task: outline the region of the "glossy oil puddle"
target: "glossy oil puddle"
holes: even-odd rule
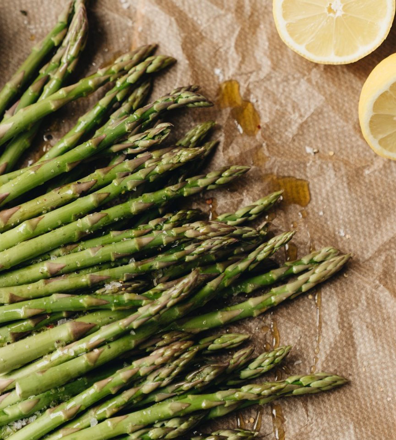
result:
[[[294,177],[289,176],[279,177],[275,175],[271,174],[263,175],[263,180],[269,187],[270,192],[282,190],[284,191],[283,195],[284,201],[288,204],[296,204],[302,207],[306,207],[310,203],[311,197],[309,187],[309,182],[303,179],[299,179]]]
[[[253,104],[249,101],[243,99],[240,92],[240,84],[235,80],[227,80],[220,85],[218,101],[220,108],[231,108],[231,114],[235,121],[236,121],[242,132],[250,136],[256,135],[261,128],[259,115]]]

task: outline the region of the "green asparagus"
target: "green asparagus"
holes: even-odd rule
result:
[[[256,231],[246,227],[234,227],[221,223],[200,221],[172,229],[155,231],[137,238],[125,239],[125,234],[120,234],[123,238],[119,238],[111,244],[98,246],[57,258],[52,258],[5,274],[0,277],[0,286],[4,287],[21,285],[77,271],[110,261],[116,261],[122,258],[131,257],[135,254],[168,246],[181,240],[202,240],[214,237],[227,236],[239,238],[255,237]],[[2,311],[8,310],[0,307],[0,322],[2,322]],[[24,288],[29,289],[26,285]]]
[[[306,376],[292,376],[282,381],[270,382],[254,385],[247,385],[241,388],[215,392],[211,394],[181,396],[181,397],[153,405],[149,411],[143,409],[130,414],[110,419],[92,427],[76,433],[71,433],[64,439],[71,440],[83,440],[92,438],[103,440],[131,433],[153,423],[171,418],[178,417],[223,405],[230,405],[244,401],[266,403],[281,397],[297,396],[305,394],[312,394],[333,389],[343,385],[348,381],[342,377],[325,373],[319,373]],[[33,440],[38,439],[49,431],[52,419],[61,418],[63,422],[67,417],[64,412],[56,410],[50,414],[44,415],[14,435],[9,438],[13,440],[22,440],[28,437]]]
[[[116,221],[132,217],[167,201],[196,194],[206,189],[215,189],[220,186],[228,183],[248,171],[248,167],[233,166],[211,172],[206,175],[197,176],[180,183],[152,193],[146,193],[141,196],[97,213],[90,214],[83,218],[56,229],[43,235],[17,245],[0,253],[0,269],[9,268],[40,255],[65,244],[80,241],[82,237],[107,226]]]
[[[39,102],[47,98],[59,90],[63,84],[75,69],[79,58],[85,47],[88,34],[88,24],[84,2],[81,0],[77,0],[75,4],[75,13],[69,28],[69,32],[64,40],[66,46],[64,54],[60,61],[58,69],[49,74],[50,77],[38,101]],[[13,169],[16,163],[26,149],[30,147],[42,123],[38,122],[30,129],[24,133],[19,134],[7,144],[3,153],[0,158],[0,173],[8,172]]]
[[[26,221],[20,225],[2,234],[2,249],[8,249],[24,241],[41,235],[58,227],[72,222],[127,192],[131,192],[146,182],[154,181],[188,161],[192,160],[201,154],[202,150],[198,148],[178,148],[172,150],[164,149],[154,151],[149,155],[138,159],[129,165],[135,168],[131,174],[121,173],[107,185],[90,194],[84,195],[85,191],[89,190],[96,182],[92,180],[71,186],[76,200],[72,202],[34,218]],[[66,190],[66,199],[68,192]]]
[[[30,168],[24,173],[12,180],[1,186],[0,204],[8,203],[17,197],[32,189],[61,174],[69,171],[79,164],[82,160],[99,152],[109,147],[126,135],[132,132],[145,121],[150,123],[164,113],[172,109],[188,107],[200,107],[212,105],[208,100],[202,96],[192,92],[182,92],[178,94],[167,95],[148,105],[139,109],[130,116],[124,119],[120,122],[115,121],[115,123],[102,132],[100,135],[78,146],[58,157],[36,165]],[[155,67],[164,67],[163,62],[159,66],[154,64]],[[14,116],[20,115],[23,109]],[[123,65],[126,63],[120,62],[114,66],[119,64]],[[133,69],[138,69],[138,65]]]
[[[40,67],[47,56],[53,49],[61,44],[66,34],[68,25],[74,13],[74,1],[69,1],[65,9],[59,17],[56,25],[42,41],[34,47],[31,53],[8,82],[5,85],[0,92],[0,115],[2,115],[9,105],[15,98],[23,87],[29,82],[31,78]]]
[[[279,199],[282,195],[283,191],[278,191],[280,192],[275,192],[255,202],[251,205],[242,208],[234,213],[226,213],[221,215],[217,217],[217,221],[225,222],[233,225],[237,225],[243,223],[247,221],[252,221],[258,217],[262,213],[266,211],[274,205]]]
[[[6,372],[18,368],[46,354],[51,352],[58,347],[62,347],[72,342],[80,339],[84,336],[93,333],[103,326],[115,322],[128,316],[128,311],[120,311],[116,312],[103,310],[99,312],[94,312],[53,328],[45,332],[41,332],[9,345],[0,348],[0,372]],[[0,376],[0,391],[6,388],[14,381],[5,376]]]

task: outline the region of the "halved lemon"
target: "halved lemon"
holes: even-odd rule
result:
[[[363,135],[370,146],[377,154],[390,159],[396,160],[396,54],[393,54],[378,64],[373,70],[367,79],[362,90],[359,103],[359,119]]]
[[[273,0],[273,9],[276,27],[281,38],[291,49],[311,61],[323,64],[345,64],[354,62],[366,56],[372,52],[382,43],[389,33],[395,14],[395,0]]]

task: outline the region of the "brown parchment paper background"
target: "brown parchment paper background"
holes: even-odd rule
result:
[[[309,184],[310,202],[306,207],[296,204],[295,186],[286,195],[286,201],[276,210],[273,230],[295,229],[299,255],[325,245],[333,245],[345,252],[353,252],[355,257],[347,272],[321,288],[318,295],[306,295],[240,327],[253,333],[257,349],[274,339],[267,327],[278,327],[281,344],[293,344],[294,350],[287,362],[289,372],[332,371],[350,378],[351,384],[336,392],[318,396],[285,400],[280,403],[284,421],[274,420],[269,406],[263,409],[261,431],[266,439],[284,438],[288,440],[353,440],[394,439],[396,418],[396,276],[395,271],[396,237],[396,164],[375,156],[361,138],[357,113],[358,98],[364,80],[378,62],[396,50],[396,28],[379,49],[362,61],[348,66],[323,66],[312,64],[290,51],[279,39],[272,21],[272,0],[92,0],[90,6],[91,35],[80,71],[84,74],[132,46],[154,42],[160,43],[159,52],[175,56],[179,63],[156,82],[154,97],[176,85],[201,84],[206,95],[216,101],[221,83],[228,80],[238,81],[242,98],[251,102],[259,115],[261,128],[255,136],[248,136],[236,123],[232,109],[218,107],[202,111],[195,110],[182,119],[185,126],[214,117],[223,127],[220,146],[212,164],[247,164],[253,166],[250,175],[227,190],[214,194],[217,212],[231,211],[264,195],[274,188],[274,177],[297,177],[300,190]],[[0,83],[4,81],[28,54],[33,43],[43,36],[53,24],[63,4],[63,0],[0,0]],[[61,122],[47,124],[47,131],[56,139],[89,103],[85,100],[68,106],[60,115]],[[248,428],[257,413],[255,409],[242,414]],[[232,416],[219,426],[236,427],[236,416]],[[281,178],[281,187],[291,181]]]

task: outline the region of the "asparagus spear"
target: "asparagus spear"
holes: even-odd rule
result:
[[[0,322],[4,323],[32,317],[40,314],[67,311],[73,312],[97,309],[114,310],[135,309],[150,302],[144,296],[133,293],[122,293],[124,294],[90,295],[81,295],[55,294],[51,296],[28,301],[24,302],[20,302],[15,305],[9,305],[0,307]]]
[[[48,440],[54,440],[62,438],[71,432],[76,432],[90,426],[92,419],[97,422],[108,418],[125,408],[136,404],[142,401],[146,395],[151,396],[154,391],[158,390],[157,394],[168,393],[164,388],[192,361],[198,352],[205,350],[207,342],[202,340],[192,347],[178,359],[151,374],[141,382],[108,400],[98,406],[91,409],[52,435],[48,436]],[[226,365],[218,365],[214,364],[202,368],[194,374],[188,375],[188,382],[191,389],[194,384],[197,389],[201,389],[224,373],[227,367]],[[215,348],[218,350],[223,349],[230,345],[228,340],[223,344],[221,336],[217,341]]]
[[[258,432],[254,431],[238,429],[233,430],[220,430],[213,433],[209,435],[203,435],[205,434],[199,436],[193,437],[189,440],[237,440],[244,439],[251,440],[258,436]]]
[[[72,29],[73,25],[72,24],[67,32],[67,37],[63,39],[62,43],[50,61],[41,68],[37,77],[22,95],[20,99],[5,113],[3,121],[13,115],[21,109],[37,101],[46,85],[51,77],[52,73],[57,71],[66,52],[67,47],[70,41],[70,34],[73,34]],[[80,0],[78,4],[74,1],[74,9],[79,9],[79,13],[84,7],[84,2]],[[72,22],[76,22],[76,18],[74,15]]]
[[[144,409],[124,416],[109,419],[92,427],[76,433],[72,433],[64,438],[71,440],[83,440],[93,438],[97,440],[103,440],[134,432],[146,426],[159,421],[182,416],[223,405],[230,405],[241,402],[260,402],[265,403],[281,397],[295,396],[318,393],[344,385],[347,381],[342,377],[325,373],[319,373],[306,376],[292,376],[283,381],[269,382],[253,385],[247,385],[241,388],[215,392],[211,394],[181,396],[181,397],[153,405],[148,412]],[[38,439],[51,429],[51,421],[59,418],[63,421],[67,418],[62,411],[55,410],[51,414],[46,414],[24,428],[16,434],[10,437],[11,440]],[[71,408],[70,403],[68,409]],[[52,422],[52,426],[56,423]]]
[[[22,108],[26,107],[31,104],[37,101],[41,94],[47,82],[49,81],[51,73],[59,68],[60,62],[65,53],[66,49],[65,44],[64,46],[65,38],[62,45],[58,49],[56,53],[48,63],[43,66],[40,70],[38,75],[34,81],[30,85],[22,95],[20,99],[9,109],[5,113],[2,122],[9,118]]]
[[[39,330],[58,321],[63,318],[70,316],[70,314],[66,312],[61,312],[48,315],[49,314],[38,315],[32,318],[27,319],[22,321],[16,322],[11,323],[5,326],[0,327],[0,346],[3,346],[9,343],[13,343],[27,336],[34,331]]]
[[[313,269],[318,264],[331,259],[338,255],[339,251],[331,247],[325,247],[318,251],[313,252],[296,261],[286,262],[284,266],[270,271],[269,272],[245,279],[229,287],[224,293],[227,296],[231,296],[243,293],[249,294],[261,288],[270,286],[276,282],[283,280],[291,276]]]
[[[7,406],[0,410],[0,426],[8,424],[16,420],[28,417],[55,404],[59,404],[82,392],[97,382],[104,379],[112,374],[117,370],[114,366],[89,375],[80,377],[75,381],[55,390],[50,390],[37,396],[33,396],[28,399]],[[0,429],[0,436],[2,439],[2,430],[5,434],[8,430],[3,428],[3,430]],[[5,401],[9,400],[6,396]]]
[[[2,376],[9,383],[6,388],[11,389],[15,387],[16,380],[30,376],[36,373],[61,364],[73,359],[77,356],[95,348],[99,344],[103,342],[102,337],[106,335],[104,333],[90,340],[84,339],[77,343],[61,348],[37,361]],[[111,343],[103,353],[102,348],[97,349],[95,354],[102,354],[100,362],[105,364],[107,358],[111,359],[116,359],[122,354],[127,353],[136,347],[137,343],[143,341],[155,333],[150,325],[145,327],[142,337],[131,334],[124,337]],[[192,274],[173,286],[166,292],[167,295],[179,292],[184,295],[195,289],[198,282],[203,279],[197,279],[195,274]],[[87,356],[80,356],[75,364],[78,364],[77,368],[86,368],[88,371],[98,365],[99,358],[95,360],[91,355]],[[164,338],[166,343],[180,340],[178,337],[175,339]],[[109,330],[119,328],[119,322]],[[19,398],[16,392],[13,392],[13,399]],[[57,385],[52,384],[49,389]],[[120,323],[125,324],[125,321]]]
[[[188,147],[195,147],[201,144],[215,125],[215,121],[208,121],[197,125],[194,127],[185,134],[176,144],[177,146]]]
[[[247,238],[255,236],[256,230],[245,227],[235,227],[217,222],[206,222],[200,221],[176,228],[165,230],[158,230],[136,238],[127,239],[118,237],[117,242],[106,245],[101,245],[54,259],[52,258],[5,274],[0,277],[0,286],[4,287],[21,285],[69,273],[106,262],[119,260],[120,258],[131,257],[135,254],[168,246],[181,240],[202,240],[215,237],[226,236]],[[13,308],[4,309],[0,307],[0,322],[2,322],[2,313]],[[120,236],[125,237],[125,233]]]
[[[134,159],[126,161],[116,165],[95,170],[94,172],[83,178],[59,188],[59,187],[41,196],[37,197],[22,204],[11,208],[0,211],[0,231],[4,232],[16,226],[26,220],[36,217],[37,215],[51,211],[76,199],[89,192],[100,189],[126,173],[130,173],[142,168],[147,161],[156,157],[156,154],[147,153],[140,155]],[[131,142],[144,149],[146,145],[159,145],[169,134],[169,124],[161,124],[156,127],[131,137]]]
[[[57,92],[43,100],[20,110],[19,112],[9,118],[4,123],[0,123],[0,145],[4,143],[16,135],[26,130],[44,117],[58,110],[68,103],[79,98],[89,95],[108,82],[113,81],[122,75],[125,71],[129,71],[126,81],[123,81],[123,87],[127,87],[131,84],[136,83],[144,74],[155,72],[167,67],[175,62],[174,58],[163,56],[154,56],[148,58],[137,66],[131,69],[130,55],[127,55],[127,60],[119,59],[110,67],[100,69],[94,74],[88,77],[82,79],[78,82],[70,86],[62,88]]]
[[[287,356],[291,349],[291,346],[281,346],[269,352],[264,352],[254,359],[254,361],[242,369],[233,373],[230,377],[226,379],[225,384],[228,386],[238,386],[245,381],[257,378],[261,376],[275,367]]]
[[[42,256],[41,259],[52,259],[72,253],[99,246],[116,243],[123,240],[136,238],[150,233],[157,230],[168,230],[194,221],[201,216],[202,212],[198,210],[181,210],[174,213],[169,213],[165,214],[161,217],[156,218],[157,215],[161,215],[161,212],[154,212],[153,215],[152,220],[148,220],[145,224],[146,219],[141,219],[144,221],[135,228],[122,231],[112,230],[108,233],[99,237],[87,240],[56,249],[46,255],[46,258]]]
[[[201,413],[195,413],[191,415],[183,417],[177,417],[159,422],[151,426],[139,430],[127,436],[120,437],[120,440],[152,440],[177,438],[184,435],[200,423],[205,415],[205,411]]]
[[[113,144],[126,135],[132,132],[145,121],[150,122],[157,118],[163,113],[169,110],[186,107],[199,107],[211,105],[205,98],[192,92],[182,92],[182,93],[171,95],[166,95],[153,103],[139,109],[130,116],[111,126],[98,136],[74,148],[61,156],[34,166],[24,173],[1,187],[0,204],[8,203],[12,200],[28,191],[65,172],[68,172],[84,159],[105,149]],[[138,65],[134,69],[141,74]],[[121,62],[114,66],[126,64]],[[21,114],[22,109],[15,117]],[[160,64],[161,68],[165,64]],[[158,67],[155,63],[154,67]]]
[[[2,115],[10,103],[12,102],[19,92],[29,82],[31,78],[40,67],[47,56],[53,49],[61,44],[66,34],[68,24],[72,18],[73,12],[74,1],[70,1],[67,5],[65,9],[59,17],[56,25],[42,41],[34,47],[31,53],[8,82],[5,85],[0,92],[0,115]]]
[[[325,261],[312,269],[286,284],[272,289],[266,294],[253,298],[241,303],[213,312],[208,313],[191,319],[183,323],[176,323],[170,326],[168,330],[172,330],[192,332],[205,330],[218,327],[244,318],[257,316],[278,305],[285,300],[294,298],[300,294],[305,292],[311,289],[321,282],[325,281],[338,271],[342,269],[349,259],[351,255],[341,255]]]
[[[120,260],[124,264],[107,269],[100,270],[95,272],[88,271],[88,273],[72,273],[54,279],[49,282],[45,279],[29,284],[0,288],[0,302],[10,304],[28,299],[37,298],[50,295],[57,292],[67,292],[96,287],[112,281],[126,281],[132,278],[159,268],[191,260],[203,253],[208,252],[214,252],[220,248],[230,246],[237,242],[235,238],[222,237],[209,239],[203,242],[191,243],[186,243],[157,256],[148,258],[137,262],[133,261],[127,264]],[[108,245],[111,250],[113,245]],[[122,242],[128,245],[128,242]]]
[[[18,396],[26,398],[33,394],[37,394],[61,385],[113,359],[114,352],[111,348],[111,343],[106,346],[101,345],[110,338],[125,334],[138,328],[148,321],[157,322],[167,310],[187,296],[199,285],[203,282],[202,278],[193,273],[176,286],[165,293],[158,299],[147,305],[142,307],[126,318],[116,321],[111,325],[103,326],[101,331],[93,333],[91,339],[83,338],[77,344],[73,344],[72,353],[68,348],[57,352],[61,355],[54,358],[58,363],[64,354],[73,360],[32,375],[38,380],[32,388],[32,383],[28,384],[27,377],[18,379],[16,385]],[[113,342],[116,347],[124,347],[122,338]],[[84,355],[75,358],[79,353],[88,352]]]
[[[128,366],[118,371],[104,380],[96,383],[86,390],[58,406],[59,412],[53,414],[53,409],[48,410],[44,413],[44,417],[43,421],[45,425],[41,429],[42,434],[46,433],[54,429],[64,422],[69,420],[79,413],[105,397],[118,391],[123,387],[141,377],[146,377],[149,373],[172,360],[180,356],[194,344],[190,341],[185,341],[175,343],[170,346],[160,349],[146,357],[133,362]],[[72,412],[68,410],[72,408]],[[50,414],[56,415],[54,417]]]
[[[251,360],[254,349],[250,348],[240,350],[233,355],[231,359],[222,365],[221,374],[217,375],[218,368],[212,369],[213,365],[205,365],[190,373],[180,380],[169,385],[162,389],[152,393],[138,403],[136,407],[146,406],[153,403],[157,403],[175,396],[181,395],[187,392],[194,393],[198,393],[209,386],[224,384],[226,386],[238,386],[247,380],[259,377],[277,366],[287,355],[292,347],[289,346],[278,348],[269,352],[264,352],[248,365],[245,365]],[[74,422],[71,426],[75,427]],[[132,407],[127,408],[132,409]]]
[[[104,204],[109,202],[126,192],[131,192],[146,182],[154,181],[163,175],[175,169],[188,161],[192,160],[203,152],[199,148],[193,149],[183,149],[179,147],[173,150],[165,149],[157,150],[138,159],[134,163],[129,163],[129,167],[135,168],[131,174],[120,173],[118,177],[113,180],[107,185],[90,194],[83,195],[95,182],[93,180],[72,186],[75,200],[71,203],[26,221],[17,227],[2,234],[2,248],[7,249],[26,240],[39,236],[58,227],[72,222],[85,215]]]
[[[121,102],[124,97],[124,92],[117,93],[117,83],[114,88],[110,91],[90,110],[85,114],[79,118],[75,126],[63,137],[46,153],[39,159],[39,163],[59,156],[78,145],[83,136],[90,132],[100,124],[114,103]],[[132,111],[134,111],[142,105],[150,90],[151,81],[146,81],[141,84],[137,85],[124,105],[110,116],[109,126],[119,117],[127,115]],[[152,54],[157,46],[154,45],[148,45],[139,48],[131,53],[132,57],[133,67],[138,64]],[[33,167],[29,167],[7,173],[0,176],[0,185],[3,185],[27,171]],[[120,84],[120,79],[116,82]]]
[[[123,352],[130,350],[156,332],[167,323],[173,322],[179,317],[185,315],[195,308],[201,307],[252,265],[275,252],[281,246],[287,243],[293,234],[287,233],[276,237],[259,247],[246,258],[228,267],[221,275],[205,285],[188,301],[166,311],[157,319],[152,320],[149,327],[143,328],[132,337],[121,338],[100,349],[94,363],[90,362],[89,367],[86,360],[93,356],[89,354],[70,360],[67,364],[67,375],[65,371],[65,365],[51,368],[40,375],[35,375],[35,380],[20,379],[17,384],[18,394],[24,397],[41,392],[54,386],[53,381],[55,375],[62,382],[79,374],[80,368],[84,371],[88,368],[98,367]],[[98,340],[101,342],[117,336],[126,332],[129,327],[122,324],[115,323],[104,328],[90,336],[81,340],[78,344],[74,344],[72,356],[67,352],[63,351],[55,356],[56,362],[69,357],[75,356],[97,346]],[[202,283],[207,277],[201,275],[190,280],[195,273],[193,273],[176,285],[173,289],[180,289],[186,283],[190,289],[191,284]],[[57,374],[58,370],[62,370],[62,374]]]
[[[241,224],[247,221],[252,221],[258,217],[262,213],[266,211],[272,207],[279,199],[282,195],[283,191],[279,191],[271,194],[255,202],[251,205],[244,207],[234,213],[226,213],[221,215],[217,217],[217,221],[225,222],[229,224],[236,225]]]
[[[0,368],[1,372],[6,372],[26,364],[52,351],[57,347],[61,347],[72,342],[80,339],[84,336],[95,332],[102,326],[123,319],[128,315],[128,311],[120,311],[116,312],[103,310],[104,311],[94,312],[53,328],[45,332],[38,333],[29,337],[9,345],[0,348]],[[14,380],[3,376],[0,379],[0,390],[7,388]]]
[[[45,87],[38,101],[39,102],[47,98],[59,90],[62,85],[76,68],[78,60],[85,47],[88,33],[88,24],[84,2],[81,0],[77,0],[75,4],[76,11],[70,26],[69,31],[64,41],[66,45],[66,49],[59,66],[57,70],[50,73],[50,78]],[[24,151],[30,147],[41,125],[41,120],[26,132],[18,135],[7,144],[3,153],[0,158],[0,173],[12,170]]]
[[[67,225],[58,228],[48,233],[17,245],[0,253],[0,270],[5,267],[9,268],[40,255],[65,244],[79,241],[83,236],[103,228],[116,221],[132,217],[167,201],[196,194],[205,189],[215,189],[221,185],[226,184],[248,171],[247,167],[232,166],[211,172],[206,175],[193,177],[183,182],[152,193],[147,193],[141,196],[100,212],[94,213]]]

